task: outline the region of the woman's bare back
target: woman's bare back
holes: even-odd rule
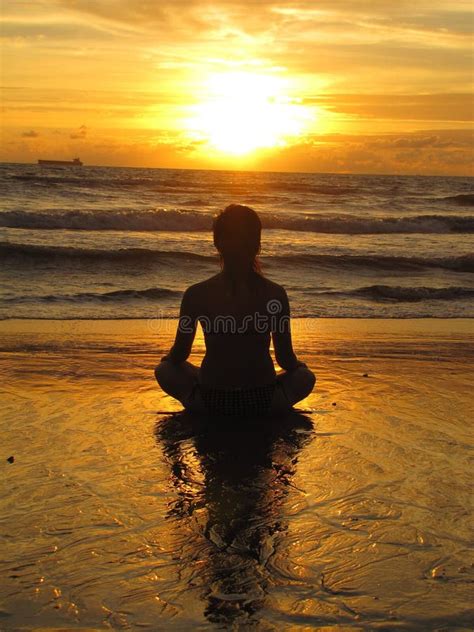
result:
[[[298,363],[292,348],[289,326],[289,307],[285,289],[256,273],[244,282],[232,281],[222,272],[212,277],[192,286],[185,292],[180,315],[180,324],[175,343],[168,357],[172,361],[181,361],[189,354],[197,323],[201,324],[205,336],[206,352],[201,366],[200,379],[202,384],[219,387],[242,386],[258,386],[273,383],[276,376],[270,352],[270,342],[272,336],[277,361],[282,368],[292,370]]]

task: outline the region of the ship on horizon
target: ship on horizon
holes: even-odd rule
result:
[[[60,160],[45,160],[39,159],[37,163],[41,166],[73,166],[71,167],[79,166],[83,166],[83,162],[78,158],[74,158],[74,159],[70,161]]]

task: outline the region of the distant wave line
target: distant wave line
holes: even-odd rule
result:
[[[78,174],[64,173],[45,174],[39,173],[15,174],[9,175],[10,179],[35,185],[56,187],[61,185],[65,185],[83,188],[128,188],[141,187],[151,191],[195,192],[203,190],[203,182],[163,176],[140,176],[127,177],[125,173],[108,173],[106,177],[95,176],[90,172],[82,171]],[[264,194],[292,192],[325,196],[356,197],[368,197],[379,194],[379,188],[372,186],[369,182],[366,186],[346,184],[324,183],[314,184],[302,181],[288,181],[272,178],[262,181],[251,178],[246,181],[240,180],[236,181],[215,179],[211,182],[206,183],[214,192],[225,193],[229,195]],[[474,193],[470,192],[444,196],[424,196],[424,200],[434,203],[441,202],[451,202],[457,205],[463,205],[470,206],[474,205]],[[386,193],[393,195],[399,195],[399,187],[387,188]]]
[[[116,187],[124,188],[133,187],[143,187],[153,191],[191,191],[202,190],[203,186],[202,181],[184,181],[180,179],[145,177],[95,177],[81,173],[77,175],[64,175],[56,173],[52,175],[47,175],[35,173],[25,174],[11,174],[11,179],[42,186],[70,185],[87,188],[101,187],[105,188]],[[348,186],[333,184],[321,184],[317,185],[300,182],[287,182],[275,180],[259,182],[251,179],[246,182],[242,181],[235,182],[214,180],[210,185],[213,191],[235,194],[278,192],[291,192],[312,193],[327,196],[342,196],[368,192],[371,190],[356,186]]]

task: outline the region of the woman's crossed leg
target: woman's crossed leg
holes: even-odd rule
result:
[[[206,413],[206,409],[199,390],[199,368],[188,362],[177,365],[164,359],[155,369],[155,376],[158,383],[164,392],[182,403],[184,407],[192,412]],[[305,366],[299,366],[291,371],[283,371],[277,374],[275,391],[269,413],[274,414],[282,414],[291,410],[294,405],[309,395],[313,390],[316,380],[314,373]]]

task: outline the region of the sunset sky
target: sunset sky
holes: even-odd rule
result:
[[[4,0],[2,12],[2,137],[0,161],[35,162],[39,158],[70,159],[78,155],[86,164],[159,167],[260,169],[264,170],[375,173],[470,174],[472,166],[473,68],[472,43],[473,14],[470,0],[325,0],[309,2],[246,1],[34,0]]]

